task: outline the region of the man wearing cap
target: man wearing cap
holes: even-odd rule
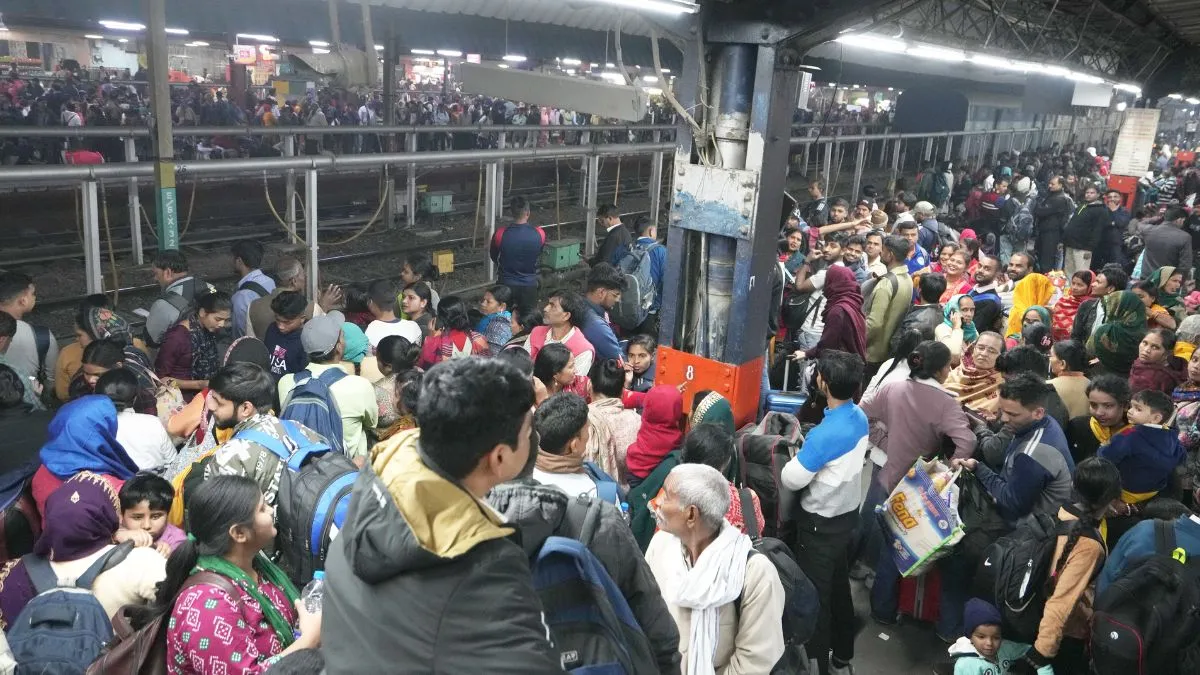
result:
[[[378,425],[378,409],[373,386],[367,379],[357,375],[349,374],[332,383],[329,388],[342,419],[344,436],[343,445],[347,456],[359,463],[366,461],[369,446],[366,431]],[[344,318],[340,312],[335,311],[309,320],[304,326],[301,333],[301,344],[310,361],[307,370],[314,377],[320,377],[322,373],[334,369],[340,370],[345,348],[345,341],[342,330]],[[278,391],[281,409],[286,408],[287,402],[295,386],[296,374],[286,374],[279,380]]]
[[[935,252],[939,250],[940,236],[939,237],[940,225],[936,217],[937,208],[931,203],[926,201],[918,201],[913,209],[913,215],[919,226],[919,233],[918,242],[923,249],[930,252]]]

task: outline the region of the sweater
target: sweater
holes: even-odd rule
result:
[[[866,337],[868,363],[881,363],[888,358],[891,337],[911,304],[913,289],[912,281],[907,266],[900,264],[889,270],[889,275],[895,275],[896,283],[894,289],[887,276],[877,282],[866,301],[865,310],[867,330]]]
[[[752,555],[748,557],[740,610],[732,602],[719,609],[717,644],[712,664],[719,675],[759,675],[770,672],[772,667],[783,654],[785,646],[781,623],[785,597],[784,590],[774,565],[763,555]],[[658,532],[646,550],[645,558],[660,587],[673,586],[663,575],[676,568],[668,562],[670,556],[685,555],[680,539],[666,532]],[[680,637],[679,650],[683,657],[682,672],[689,672],[691,625],[693,610],[667,602],[667,607],[676,623]]]
[[[1190,278],[1193,267],[1193,251],[1191,235],[1171,223],[1162,223],[1148,228],[1143,237],[1145,245],[1142,266],[1142,278],[1146,279],[1159,268],[1165,266],[1173,266],[1183,273],[1185,279]]]
[[[1095,537],[1079,535],[1045,604],[1034,647],[1038,655],[1048,658],[1056,657],[1063,636],[1085,639],[1089,633],[1093,594],[1089,590],[1093,579],[1103,563],[1106,553],[1106,549],[1097,532]],[[1070,535],[1060,535],[1057,540],[1050,569],[1056,569]],[[1065,522],[1079,519],[1067,507],[1057,509],[1058,521]]]
[[[890,493],[917,459],[937,453],[943,448],[943,440],[947,439],[954,444],[954,458],[970,458],[975,449],[976,440],[966,415],[952,394],[935,381],[910,379],[885,385],[871,401],[863,404],[862,409],[871,423],[871,442],[886,452],[887,460],[878,477],[880,484]]]
[[[1154,520],[1146,520],[1137,524],[1123,535],[1112,550],[1096,582],[1096,595],[1103,595],[1108,586],[1121,577],[1128,567],[1156,553],[1156,537]],[[1188,514],[1174,521],[1176,545],[1187,553],[1189,559],[1200,554],[1200,517]]]
[[[1177,431],[1171,428],[1158,425],[1144,424],[1130,427],[1112,437],[1109,443],[1099,449],[1098,455],[1116,464],[1121,476],[1122,498],[1127,503],[1138,503],[1148,500],[1160,491],[1166,488],[1175,469],[1186,460],[1187,454],[1179,440]]]
[[[1053,513],[1071,497],[1072,477],[1075,466],[1068,449],[1066,438],[1057,422],[1048,416],[1015,434],[1009,445],[1001,473],[994,472],[985,464],[978,465],[974,473],[996,502],[998,513],[1012,524],[1032,513]]]
[[[1112,214],[1101,201],[1082,204],[1078,207],[1064,229],[1062,241],[1065,247],[1086,251],[1095,251],[1100,243],[1104,230],[1112,225]]]
[[[847,402],[836,408],[826,410],[823,420],[808,433],[802,446],[795,457],[784,465],[781,475],[781,483],[790,490],[801,491],[800,504],[805,512],[827,518],[833,518],[858,509],[860,501],[858,487],[867,450],[869,446],[867,417],[859,407],[852,402]]]
[[[1091,383],[1087,377],[1080,375],[1062,375],[1049,380],[1049,384],[1053,386],[1067,408],[1069,419],[1089,414],[1089,404],[1087,399],[1086,388]]]

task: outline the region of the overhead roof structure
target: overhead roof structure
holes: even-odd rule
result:
[[[370,0],[370,4],[429,12],[485,17],[502,20],[546,24],[598,31],[610,31],[619,28],[626,34],[648,36],[654,23],[649,14],[623,9],[618,6],[585,0]]]

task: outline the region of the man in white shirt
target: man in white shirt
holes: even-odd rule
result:
[[[580,495],[594,496],[597,492],[596,481],[584,465],[585,451],[589,439],[588,404],[575,393],[563,392],[546,399],[537,409],[534,418],[534,427],[540,439],[540,444],[531,478],[542,484],[556,486],[572,497]]]
[[[422,332],[420,326],[414,321],[398,318],[395,313],[396,303],[396,289],[389,280],[377,280],[370,285],[368,307],[375,319],[367,327],[365,334],[370,345],[370,353],[374,353],[382,339],[391,335],[396,335],[404,338],[414,345],[419,345],[422,341]]]

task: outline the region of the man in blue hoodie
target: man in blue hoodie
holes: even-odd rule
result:
[[[1155,519],[1147,519],[1137,524],[1121,537],[1109,555],[1096,583],[1096,597],[1101,596],[1110,584],[1116,581],[1131,564],[1155,554],[1156,544]],[[1173,521],[1177,548],[1183,548],[1189,558],[1200,555],[1200,516],[1193,512],[1179,517]],[[1192,457],[1185,465],[1186,481],[1191,484],[1193,511],[1200,505],[1200,457]]]
[[[1027,516],[1038,513],[1054,514],[1072,495],[1074,465],[1064,433],[1058,423],[1046,413],[1046,399],[1053,389],[1043,378],[1031,373],[1020,373],[1006,380],[1000,387],[998,406],[1002,422],[1014,434],[1006,452],[1003,468],[999,474],[974,459],[955,459],[952,463],[973,472],[996,502],[998,513],[1013,526]]]

